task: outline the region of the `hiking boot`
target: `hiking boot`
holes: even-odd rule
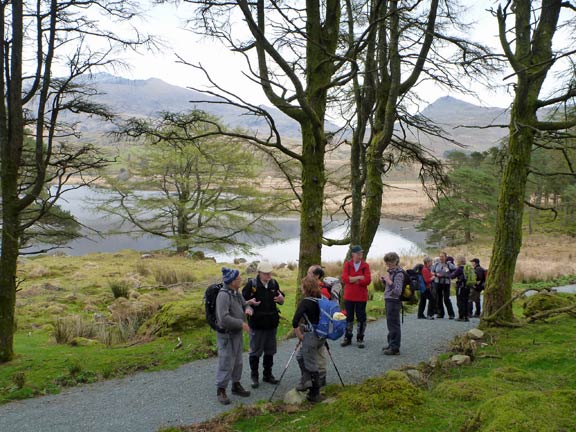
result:
[[[252,382],[251,387],[254,388],[258,388],[259,386],[259,357],[251,355],[250,357],[249,355],[249,361],[251,373],[251,380]]]
[[[249,397],[250,395],[250,391],[245,390],[242,386],[240,382],[237,382],[232,384],[232,388],[231,390],[232,394],[242,397]]]
[[[319,374],[320,373],[316,372],[315,373],[311,373],[311,376],[312,386],[309,391],[307,396],[307,400],[313,403],[317,403],[322,401],[323,400],[320,394],[320,381]]]
[[[358,348],[362,349],[365,348],[365,344],[364,341],[358,341],[357,344]]]
[[[469,318],[467,317],[465,318],[461,321],[468,322],[469,322]]]
[[[351,339],[346,338],[342,341],[341,346],[344,347],[351,345],[352,343]]]
[[[217,396],[218,402],[219,402],[224,405],[227,405],[231,403],[231,402],[226,393],[226,389],[224,388],[218,388],[217,391]]]
[[[381,353],[383,353],[391,347],[388,345],[384,347],[383,347],[381,351],[383,352]]]
[[[400,353],[398,349],[386,348],[388,349],[383,350],[383,354],[386,355],[399,355]]]
[[[463,318],[456,318],[455,321],[462,322],[466,320]]]
[[[428,316],[427,319],[430,320],[434,320],[435,319],[434,316]]]
[[[268,383],[276,385],[279,381],[271,374],[269,375],[265,375],[263,378],[263,382],[267,382]]]

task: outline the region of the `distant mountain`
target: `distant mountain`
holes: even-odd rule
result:
[[[420,114],[429,119],[444,130],[447,136],[460,144],[464,145],[463,151],[484,151],[491,147],[497,146],[502,139],[508,134],[508,127],[498,127],[509,123],[509,113],[506,109],[494,107],[483,107],[468,103],[452,97],[446,96],[438,99],[423,110]],[[448,141],[436,137],[419,135],[422,141],[433,153],[442,156],[448,151],[457,150],[458,146]]]
[[[163,111],[187,111],[195,108],[203,110],[219,117],[227,126],[240,127],[256,131],[266,131],[266,125],[260,119],[248,115],[239,108],[224,104],[202,103],[196,101],[216,101],[216,98],[185,88],[169,84],[157,78],[142,80],[132,80],[103,73],[89,77],[88,82],[100,92],[95,101],[105,104],[122,118],[137,117],[154,117]],[[483,151],[497,144],[508,133],[508,128],[484,128],[489,125],[508,123],[509,115],[505,109],[482,107],[447,96],[440,98],[425,108],[420,114],[442,127],[449,138],[466,146],[463,151]],[[449,151],[459,149],[456,145],[441,138],[430,136],[408,129],[411,134],[410,139],[418,139],[436,155],[443,156]],[[93,118],[84,118],[79,126],[85,138],[101,143],[105,140],[106,133],[113,127]],[[286,138],[300,140],[299,124],[275,108],[265,107],[273,115],[280,133]],[[335,159],[348,159],[348,146],[340,146],[339,150],[331,156]],[[339,126],[327,122],[327,130],[335,131]],[[467,128],[463,126],[478,126],[483,128]]]
[[[217,104],[206,102],[200,103],[195,101],[210,101],[215,102],[219,99],[189,89],[169,84],[157,78],[152,78],[144,80],[132,80],[115,76],[105,73],[100,73],[92,76],[88,82],[99,91],[99,95],[95,96],[95,101],[102,103],[110,107],[112,111],[124,118],[135,117],[153,117],[164,111],[179,112],[200,109],[217,116],[227,125],[233,127],[240,127],[252,130],[267,131],[267,126],[261,119],[248,115],[240,108],[224,104]],[[275,108],[265,107],[273,115],[277,127],[283,136],[291,138],[300,138],[299,124]],[[98,131],[103,131],[103,125],[98,121],[82,122],[82,131],[90,135]],[[339,129],[336,125],[330,123],[326,125],[329,130]]]

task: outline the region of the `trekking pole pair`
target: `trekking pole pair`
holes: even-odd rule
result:
[[[289,358],[283,371],[279,378],[273,391],[268,401],[269,402],[271,402],[273,397],[279,386],[285,374],[288,369],[289,365],[293,358],[296,353],[300,347],[301,343],[300,339],[297,344]]]

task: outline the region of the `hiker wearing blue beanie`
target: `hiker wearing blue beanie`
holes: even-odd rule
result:
[[[219,402],[225,405],[231,403],[225,391],[230,380],[232,380],[232,394],[243,397],[248,397],[251,393],[244,389],[240,383],[243,365],[243,339],[242,330],[249,332],[249,328],[244,319],[244,315],[251,315],[253,311],[248,305],[239,291],[242,281],[239,270],[222,267],[222,280],[224,285],[220,290],[216,299],[217,341],[218,352],[217,389],[217,397]]]

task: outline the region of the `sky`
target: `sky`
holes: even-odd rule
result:
[[[165,44],[160,50],[154,52],[136,53],[127,53],[123,59],[131,66],[128,70],[111,71],[116,75],[132,79],[160,78],[168,83],[184,87],[209,88],[209,84],[202,74],[189,66],[176,63],[177,55],[192,63],[201,63],[209,72],[216,82],[252,103],[270,105],[260,88],[242,75],[246,63],[242,56],[232,53],[218,41],[204,38],[185,29],[185,18],[190,16],[190,5],[181,3],[177,5],[171,4],[150,5],[146,15],[146,21],[139,24],[139,29],[161,36]],[[478,84],[471,83],[470,87],[476,91],[478,98],[472,96],[453,93],[449,94],[446,90],[431,84],[426,84],[419,87],[419,96],[429,103],[440,97],[449,95],[478,105],[489,106],[508,107],[513,99],[509,92],[512,82],[502,83],[502,77],[495,77],[493,83],[500,86],[499,91],[490,90]],[[496,20],[486,9],[496,3],[492,1],[463,0],[468,3],[469,10],[464,16],[464,20],[476,22],[469,30],[471,37],[497,49],[498,45]]]

